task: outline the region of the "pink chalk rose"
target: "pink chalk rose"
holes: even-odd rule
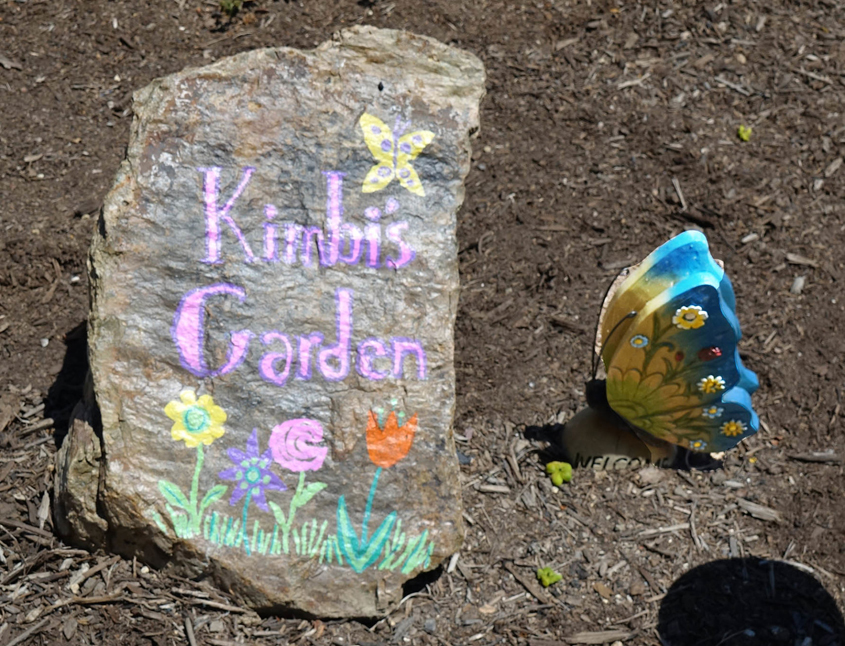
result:
[[[273,459],[284,468],[293,472],[316,471],[321,467],[327,455],[327,447],[317,445],[323,440],[323,427],[318,421],[305,418],[300,418],[287,421],[274,427],[269,440],[269,445]]]

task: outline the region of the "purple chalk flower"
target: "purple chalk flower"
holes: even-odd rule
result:
[[[219,472],[218,476],[224,480],[235,482],[234,491],[228,504],[234,505],[244,497],[248,495],[261,510],[269,511],[264,492],[268,490],[283,491],[288,488],[278,476],[271,471],[269,467],[272,462],[272,454],[269,448],[260,455],[257,429],[254,429],[246,445],[246,452],[233,448],[228,449],[228,455],[234,466]]]

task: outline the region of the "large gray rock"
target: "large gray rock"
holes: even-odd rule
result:
[[[476,131],[485,73],[478,58],[433,40],[397,31],[356,28],[311,52],[283,48],[253,51],[158,80],[136,94],[130,146],[105,205],[91,252],[90,365],[103,428],[99,448],[87,423],[74,424],[58,467],[56,489],[61,508],[72,511],[60,526],[76,542],[105,547],[187,576],[207,575],[252,607],[338,616],[378,616],[400,597],[403,581],[434,567],[460,547],[462,536],[460,489],[451,427],[454,407],[453,327],[459,291],[455,225],[470,161],[469,136]]]

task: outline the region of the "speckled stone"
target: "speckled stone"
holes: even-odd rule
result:
[[[400,598],[403,583],[458,551],[462,538],[459,474],[452,433],[455,393],[453,329],[459,289],[455,229],[484,87],[484,69],[476,57],[428,38],[361,26],[310,52],[281,48],[253,51],[155,81],[136,94],[130,146],[104,207],[90,255],[89,352],[93,391],[58,463],[56,497],[68,514],[59,528],[76,543],[106,548],[182,575],[207,577],[250,607],[328,617],[379,616]]]

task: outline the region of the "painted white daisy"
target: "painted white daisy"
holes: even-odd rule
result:
[[[712,394],[724,390],[726,385],[724,379],[720,376],[709,375],[698,382],[697,386],[700,391],[707,394]]]

